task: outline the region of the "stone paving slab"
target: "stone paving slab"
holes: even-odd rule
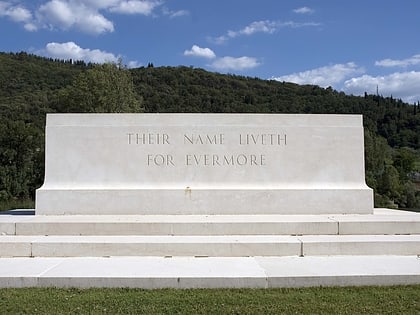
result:
[[[222,257],[257,256],[294,256],[345,255],[420,255],[420,235],[306,235],[302,236],[264,235],[184,236],[140,236],[136,235],[130,236],[77,236],[73,235],[65,236],[60,235],[46,236],[17,236],[5,235],[0,237],[0,257],[63,257],[138,256],[199,256]]]
[[[180,257],[165,258],[161,257],[125,257],[41,258],[0,258],[0,287],[78,287],[82,288],[95,287],[131,287],[151,289],[158,288],[259,288],[282,287],[327,286],[395,285],[402,284],[420,284],[420,258],[416,256],[326,256],[297,257],[234,257],[210,258]]]
[[[299,239],[302,243],[302,255],[307,256],[340,255],[420,255],[420,235],[316,235],[312,236],[308,235],[299,236]]]
[[[15,236],[0,236],[0,257],[18,257],[22,256],[31,257],[43,257],[120,256],[210,256],[217,257],[230,256],[234,257],[241,256],[288,256],[301,254],[301,242],[297,237],[280,235],[244,235],[236,236],[230,235],[224,236],[106,236]]]

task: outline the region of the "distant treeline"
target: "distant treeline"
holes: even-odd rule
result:
[[[0,201],[34,198],[34,191],[43,183],[44,169],[44,129],[46,113],[65,112],[189,112],[216,113],[314,113],[363,114],[365,130],[365,141],[366,181],[375,191],[375,206],[409,208],[420,208],[420,104],[408,104],[399,99],[377,95],[350,96],[332,89],[311,85],[304,85],[232,75],[225,75],[190,67],[154,67],[151,62],[147,67],[127,69],[121,63],[100,65],[71,60],[54,60],[21,52],[16,54],[10,53],[0,53]]]

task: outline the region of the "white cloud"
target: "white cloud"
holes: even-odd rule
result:
[[[138,68],[142,66],[142,64],[140,62],[136,61],[129,61],[127,65],[127,67],[131,69],[132,68]]]
[[[64,59],[83,60],[87,62],[97,63],[114,62],[118,61],[119,57],[111,53],[97,49],[86,49],[82,48],[73,42],[59,43],[53,42],[47,44],[45,49],[46,53],[49,57],[60,59]]]
[[[240,30],[236,31],[228,30],[227,34],[214,38],[210,39],[213,43],[221,44],[232,38],[234,38],[243,35],[248,35],[246,36],[252,35],[256,33],[268,33],[270,34],[275,32],[277,28],[278,23],[274,21],[265,20],[263,21],[257,21],[253,22],[247,26]]]
[[[193,45],[191,49],[192,50],[185,50],[184,53],[185,56],[190,56],[201,57],[211,59],[216,57],[215,53],[209,48],[202,48],[196,45]]]
[[[46,23],[50,23],[52,28],[52,25],[58,25],[62,28],[68,28],[72,26],[72,25],[76,23],[77,16],[75,10],[70,5],[70,4],[65,1],[57,0],[53,0],[40,6],[37,14],[39,19]]]
[[[409,58],[404,59],[400,60],[389,59],[385,59],[378,61],[374,62],[376,66],[389,67],[406,67],[414,65],[419,65],[420,63],[420,53]]]
[[[256,58],[244,56],[242,57],[238,57],[238,58],[226,56],[226,57],[219,58],[214,61],[210,66],[218,70],[223,71],[227,71],[231,70],[236,71],[241,71],[251,69],[256,67],[260,65]]]
[[[284,22],[278,21],[262,20],[264,21],[257,21],[253,22],[247,26],[240,30],[236,31],[229,30],[226,34],[213,38],[209,38],[209,40],[217,44],[222,44],[230,39],[235,38],[241,36],[249,36],[257,33],[261,33],[272,34],[278,30],[282,28],[290,27],[291,28],[296,28],[314,26],[319,26],[321,23],[309,22],[298,22],[288,21]]]
[[[283,28],[288,27],[293,28],[312,27],[316,27],[321,25],[321,23],[315,22],[300,22],[288,21],[286,22],[279,22],[278,24],[278,28]]]
[[[164,15],[171,17],[169,18],[174,18],[179,17],[186,16],[190,14],[190,12],[186,10],[182,10],[174,11],[170,10],[166,7],[163,7],[162,11]]]
[[[33,18],[32,13],[27,9],[26,8],[19,5],[14,5],[8,2],[0,1],[0,17],[5,16],[3,17],[7,17],[13,21],[18,23],[22,23],[24,24],[24,28],[29,31],[34,31],[38,28],[32,22]]]
[[[260,21],[252,22],[252,23],[241,30],[237,32],[229,31],[228,33],[229,37],[235,37],[239,35],[251,35],[259,32],[272,34],[276,29],[276,27],[277,23],[272,21],[266,20],[264,21]]]
[[[5,16],[6,15],[12,20],[16,22],[24,22],[28,21],[32,19],[32,15],[30,11],[24,8],[19,6],[14,6],[16,7],[10,7],[6,10],[4,12]]]
[[[241,71],[251,69],[256,67],[260,65],[260,64],[256,58],[244,56],[236,58],[228,56],[217,58],[215,52],[209,48],[202,48],[194,44],[190,50],[184,50],[184,56],[190,56],[201,57],[209,59],[215,59],[211,62],[213,63],[206,65],[217,70],[222,71]]]
[[[225,35],[221,35],[223,36],[215,37],[207,37],[207,40],[212,43],[217,44],[222,44],[229,40],[229,37]]]
[[[361,95],[365,92],[372,94],[376,93],[377,87],[380,94],[386,96],[392,95],[397,98],[400,98],[406,102],[413,103],[420,100],[420,91],[418,87],[420,86],[420,72],[412,71],[408,72],[398,72],[383,76],[376,76],[365,75],[358,77],[352,78],[344,82],[344,88],[346,92],[357,95]]]
[[[38,30],[38,26],[33,23],[26,23],[24,26],[24,27],[26,30],[31,32],[36,31]]]
[[[76,2],[64,0],[52,0],[40,6],[37,12],[38,21],[45,27],[52,29],[58,28],[63,30],[67,30],[71,28],[75,28],[87,33],[98,34],[115,31],[113,23],[104,17],[96,8],[88,6],[80,2]]]
[[[148,1],[130,0],[128,1],[117,1],[116,5],[114,5],[109,8],[110,12],[126,14],[138,14],[149,15],[153,12],[154,8],[162,4],[161,3],[160,1]]]
[[[298,14],[310,14],[314,13],[314,10],[310,8],[305,6],[306,7],[301,7],[293,10],[293,12],[297,13]]]
[[[121,2],[121,0],[79,0],[77,1],[82,1],[86,6],[95,8],[99,10],[103,9],[107,9],[114,6],[119,5],[117,4]],[[67,0],[70,1],[75,1],[73,0]]]
[[[331,86],[338,90],[343,90],[346,94],[362,95],[366,92],[369,94],[375,94],[378,87],[380,95],[389,96],[393,95],[396,98],[400,98],[406,102],[413,103],[420,100],[420,72],[412,71],[391,73],[383,76],[374,76],[366,74],[364,69],[352,62],[342,64],[337,64],[283,76],[271,78],[280,81],[293,82],[299,84],[312,84],[324,87]]]
[[[40,28],[68,30],[75,29],[86,33],[97,34],[115,31],[113,22],[103,15],[108,13],[121,14],[135,14],[150,15],[156,7],[160,6],[162,2],[158,0],[51,0],[44,1],[32,12],[23,6],[13,4],[10,2],[0,1],[0,17],[5,16],[18,23],[24,23],[25,30],[34,31]],[[178,16],[184,13],[180,12],[172,12],[172,16]]]
[[[105,18],[103,15],[93,11],[94,12],[86,12],[79,21],[77,19],[76,28],[86,33],[97,34],[108,32],[114,32],[114,27],[113,22]]]
[[[118,63],[122,56],[108,52],[97,49],[93,49],[83,48],[73,42],[60,43],[52,42],[47,44],[44,51],[38,53],[45,55],[51,58],[54,58],[66,60],[70,59],[75,60],[84,60],[85,62],[100,63],[98,64],[109,62]],[[141,66],[142,64],[137,61],[129,61],[127,65],[128,68],[136,68]]]
[[[299,84],[311,84],[318,85],[324,87],[332,86],[343,81],[347,78],[353,75],[363,73],[365,69],[358,67],[354,62],[350,62],[345,64],[337,64],[318,68],[301,72],[278,77],[273,77],[272,79],[280,81],[293,82]]]

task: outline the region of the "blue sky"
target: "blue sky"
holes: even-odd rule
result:
[[[103,0],[0,0],[0,51],[7,52],[24,51],[52,58],[82,60],[97,62],[116,61],[120,58],[128,67],[138,67],[152,62],[156,66],[193,66],[211,71],[307,84],[315,84],[325,87],[331,86],[348,94],[361,95],[365,92],[373,94],[378,90],[381,95],[395,97],[411,103],[420,101],[420,0],[353,0],[349,1],[329,0]]]

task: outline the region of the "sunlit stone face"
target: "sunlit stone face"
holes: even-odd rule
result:
[[[210,213],[218,214],[299,213],[372,213],[372,192],[364,183],[364,166],[363,130],[361,116],[351,115],[272,115],[250,114],[55,114],[48,116],[46,146],[46,174],[44,186],[37,191],[37,213],[138,214],[163,213],[167,214]]]

